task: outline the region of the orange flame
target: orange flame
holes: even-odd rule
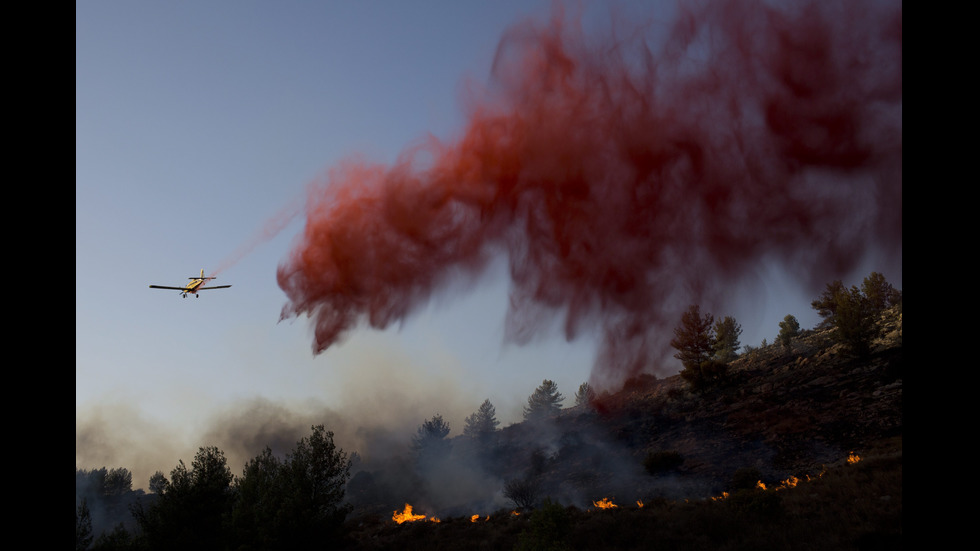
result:
[[[638,500],[636,501],[638,508],[643,508],[644,504],[643,504],[642,500]]]
[[[392,520],[399,524],[406,522],[412,522],[426,519],[426,515],[416,515],[412,514],[412,505],[405,503],[404,512],[400,513],[396,510],[393,514]],[[438,522],[438,518],[434,521]]]
[[[861,458],[857,455],[852,452],[851,453],[847,459],[847,463],[850,464],[854,464],[860,461]]]
[[[599,502],[593,501],[593,506],[602,509],[606,509],[617,508],[618,506],[613,503],[607,498],[602,498]]]

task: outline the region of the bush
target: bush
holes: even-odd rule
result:
[[[837,338],[848,350],[852,354],[859,357],[867,356],[870,351],[870,344],[876,333],[874,314],[871,304],[860,292],[855,286],[837,296],[837,310],[834,322]]]
[[[504,496],[512,501],[516,508],[521,509],[529,509],[533,507],[536,502],[538,497],[539,485],[538,481],[532,478],[528,478],[521,480],[511,480],[506,483],[503,493]]]
[[[567,541],[571,523],[569,514],[565,507],[557,503],[553,503],[550,499],[546,499],[540,508],[531,514],[528,527],[520,535],[515,549],[522,551],[563,551],[571,548]]]
[[[826,290],[810,304],[824,320],[820,325],[833,327],[835,339],[846,347],[851,354],[861,357],[870,354],[871,341],[877,336],[876,322],[880,313],[886,308],[901,304],[901,291],[893,288],[880,273],[873,272],[865,279],[861,288],[854,286],[848,288],[838,281],[828,284]]]
[[[681,377],[690,384],[692,390],[700,392],[723,383],[727,379],[728,371],[728,364],[714,360],[707,360],[696,366],[691,365],[684,368],[680,373]]]
[[[800,335],[800,326],[798,320],[792,315],[787,315],[779,324],[780,331],[777,337],[777,342],[785,348],[789,348],[793,340]]]

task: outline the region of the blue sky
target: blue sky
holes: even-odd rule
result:
[[[156,469],[168,474],[180,459],[189,462],[200,445],[234,446],[217,426],[244,409],[266,411],[266,422],[304,425],[339,411],[369,427],[383,426],[408,436],[426,419],[441,412],[458,435],[467,416],[489,397],[504,425],[519,421],[527,397],[544,378],[555,380],[570,406],[577,386],[589,378],[595,346],[588,336],[568,344],[558,335],[521,347],[502,344],[507,296],[506,264],[500,262],[472,289],[449,289],[400,326],[383,332],[361,329],[341,344],[314,358],[306,320],[278,322],[285,298],[274,276],[303,225],[297,217],[269,240],[255,239],[269,221],[302,199],[307,185],[348,154],[386,163],[426,134],[449,138],[463,125],[460,91],[467,79],[485,83],[497,43],[506,28],[526,16],[547,16],[550,3],[526,0],[391,2],[129,2],[109,0],[76,2],[76,468],[125,467],[134,472],[134,486],[141,488]],[[735,316],[743,324],[743,345],[773,339],[783,316],[793,312],[807,328],[817,322],[806,295],[774,269],[759,274],[767,295],[753,296]],[[148,290],[148,284],[174,285],[233,260],[216,282],[234,287],[183,299],[176,291]],[[355,450],[359,444],[357,422],[336,429],[341,445]],[[228,453],[235,474],[245,458]]]

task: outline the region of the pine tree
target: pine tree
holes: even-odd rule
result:
[[[684,368],[679,375],[696,390],[701,391],[722,380],[727,373],[727,364],[713,358],[716,340],[713,331],[714,316],[707,313],[702,316],[698,305],[692,305],[682,315],[680,325],[674,329],[675,338],[669,343],[678,351],[673,357],[680,359]]]
[[[875,313],[879,313],[901,301],[901,293],[888,283],[883,275],[877,272],[873,272],[863,280],[861,290],[866,299],[868,300],[870,309]]]
[[[901,303],[901,291],[895,290],[880,273],[872,272],[864,281],[861,289],[855,286],[847,289],[840,280],[829,283],[823,294],[810,304],[824,320],[820,327],[833,327],[836,340],[841,343],[853,354],[859,356],[867,355],[870,351],[871,342],[876,335],[876,318],[881,311],[892,305]]]
[[[492,404],[489,399],[486,399],[477,411],[466,418],[463,434],[481,441],[484,441],[490,438],[496,430],[499,423],[495,416],[495,408]]]
[[[228,467],[224,452],[214,446],[200,447],[189,470],[181,459],[170,475],[170,479],[152,507],[145,511],[140,507],[133,512],[150,547],[156,549],[207,549],[222,548],[226,536],[224,520],[231,512],[234,498],[231,483],[234,477]]]
[[[546,418],[556,414],[561,410],[561,403],[564,399],[564,396],[558,392],[557,384],[550,380],[545,379],[542,383],[528,399],[528,405],[523,408],[524,420],[534,420]]]
[[[837,308],[838,297],[843,292],[847,292],[841,280],[836,280],[827,284],[825,290],[818,298],[811,302],[811,306],[815,309],[822,320],[818,327],[824,328],[833,326],[834,318]]]
[[[742,331],[741,327],[732,316],[727,316],[717,322],[714,328],[715,334],[715,339],[713,347],[715,359],[721,362],[727,363],[733,360],[738,356],[737,352],[740,346],[739,338]]]
[[[282,460],[276,457],[268,446],[260,455],[246,463],[243,476],[235,481],[235,503],[229,519],[231,527],[227,549],[289,549],[298,551],[329,548],[339,538],[346,516],[352,508],[344,503],[345,489],[350,476],[351,460],[345,452],[334,444],[332,431],[326,431],[323,425],[314,425],[311,435],[298,441],[293,451]]]
[[[83,551],[88,549],[93,539],[92,528],[91,514],[84,497],[76,508],[75,516],[76,536],[76,551]]]
[[[669,344],[678,351],[673,356],[680,360],[686,369],[698,369],[702,363],[707,361],[712,357],[714,350],[714,337],[712,331],[713,317],[710,313],[702,316],[698,305],[692,305],[682,315],[680,325],[674,329],[674,337]]]
[[[443,459],[447,456],[450,450],[450,444],[446,437],[450,431],[450,426],[440,414],[435,414],[431,419],[424,422],[418,429],[412,443],[412,447],[419,465],[425,467],[431,465],[433,461]]]
[[[800,327],[798,320],[792,315],[785,316],[783,321],[778,323],[780,330],[777,336],[777,342],[781,344],[784,348],[788,348],[791,344],[793,339],[799,335]]]
[[[836,312],[833,323],[837,339],[853,354],[857,356],[866,356],[870,351],[871,342],[875,335],[876,330],[873,306],[857,287],[852,286],[849,290],[840,293],[837,298]]]
[[[586,382],[581,384],[575,396],[575,402],[576,406],[587,405],[591,403],[597,395],[588,382]]]

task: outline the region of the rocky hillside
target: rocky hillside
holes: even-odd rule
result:
[[[433,540],[457,542],[476,536],[468,521],[473,513],[487,519],[516,518],[500,506],[514,508],[500,497],[507,481],[526,481],[540,504],[545,497],[573,511],[595,509],[595,503],[605,498],[639,515],[642,503],[674,504],[712,501],[736,490],[739,474],[750,473],[771,489],[790,479],[815,479],[858,458],[886,458],[889,489],[883,491],[884,515],[893,526],[870,530],[873,538],[885,533],[901,542],[902,320],[900,308],[882,315],[880,336],[868,358],[853,358],[834,342],[829,330],[808,330],[788,348],[773,345],[753,350],[732,363],[729,380],[721,387],[694,394],[679,376],[660,379],[644,376],[628,382],[620,392],[600,396],[591,406],[566,409],[548,424],[522,423],[503,428],[491,449],[469,454],[468,475],[480,480],[469,488],[482,490],[484,495],[455,493],[451,499],[441,499],[437,481],[417,479],[429,491],[417,493],[416,512],[443,520],[425,528],[395,524],[389,513],[411,499],[407,494],[383,497],[384,484],[371,485],[374,498],[369,504],[353,479],[349,495],[356,508],[350,519],[354,548],[383,548],[389,544],[410,550],[424,530],[431,550]],[[521,530],[505,520],[479,538],[503,538],[487,548],[511,548]],[[458,488],[464,483],[443,468],[443,483]],[[454,439],[454,454],[461,460],[464,441]],[[854,546],[836,541],[843,549]]]
[[[731,379],[723,388],[698,394],[691,393],[679,375],[658,381],[636,381],[633,387],[598,401],[595,423],[623,443],[638,462],[649,452],[677,451],[684,461],[676,470],[678,477],[700,479],[711,494],[723,487],[739,467],[756,467],[769,481],[818,472],[823,466],[843,460],[851,453],[867,452],[902,435],[902,366],[901,313],[896,309],[882,318],[882,335],[869,358],[851,358],[832,340],[830,331],[808,331],[788,349],[775,345],[756,350],[731,363]],[[563,423],[581,423],[571,411]]]

